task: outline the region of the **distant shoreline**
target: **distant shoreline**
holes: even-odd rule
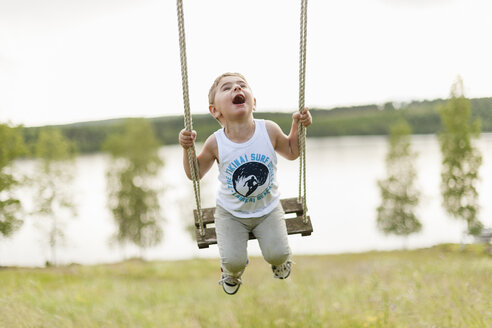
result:
[[[438,109],[448,100],[440,99],[435,100],[415,101],[403,104],[396,104],[389,102],[383,105],[369,105],[324,109],[312,108],[313,124],[308,130],[308,137],[388,135],[390,125],[400,119],[406,120],[412,128],[412,134],[436,134],[442,129]],[[129,118],[117,118],[111,119],[56,125],[23,128],[24,141],[28,144],[34,144],[41,129],[56,128],[61,129],[64,135],[74,143],[77,150],[81,153],[99,152],[106,137],[119,129],[120,123]],[[156,136],[162,145],[177,144],[177,135],[183,127],[183,116],[174,115],[148,118],[153,124]],[[470,99],[473,120],[478,118],[481,122],[482,132],[492,132],[492,97]],[[193,118],[193,127],[198,133],[197,142],[202,142],[212,133],[221,127],[209,114],[195,114]],[[254,112],[255,118],[275,120],[285,132],[290,129],[291,121],[291,113],[281,112]]]

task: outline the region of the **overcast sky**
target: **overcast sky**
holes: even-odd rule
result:
[[[136,116],[152,117],[183,113],[176,12],[176,2],[172,0],[0,0],[0,120],[30,126]],[[447,97],[451,85],[458,75],[462,75],[468,97],[492,97],[492,45],[490,41],[492,0],[309,0],[306,101],[307,106],[326,108],[392,101],[399,102]],[[238,71],[246,76],[257,99],[258,110],[296,111],[298,92],[299,0],[184,0],[191,107],[194,114],[208,112],[207,92],[215,77],[225,71]]]

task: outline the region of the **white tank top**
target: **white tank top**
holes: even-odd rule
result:
[[[237,217],[244,218],[259,217],[267,214],[277,207],[280,198],[276,174],[277,157],[266,128],[264,120],[254,119],[255,131],[253,136],[247,141],[243,143],[235,143],[228,139],[223,129],[217,130],[214,134],[217,140],[219,161],[219,188],[216,203],[222,207]]]

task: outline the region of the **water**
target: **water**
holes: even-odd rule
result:
[[[419,154],[416,160],[418,179],[417,184],[421,192],[421,202],[416,212],[423,225],[422,231],[406,239],[385,236],[376,229],[376,209],[381,199],[376,180],[385,177],[384,159],[387,149],[387,139],[382,136],[309,139],[307,143],[307,178],[308,206],[315,232],[309,237],[289,236],[293,254],[317,254],[399,249],[405,245],[409,248],[426,247],[445,242],[461,242],[464,224],[449,217],[442,208],[439,188],[440,180],[440,152],[437,137],[430,135],[412,136],[412,148]],[[140,251],[134,247],[119,248],[110,245],[109,241],[115,230],[110,211],[106,208],[106,192],[105,175],[110,158],[103,154],[78,156],[75,165],[75,180],[72,188],[78,209],[78,218],[66,220],[66,242],[57,252],[59,262],[89,264],[115,262],[133,256],[140,256]],[[161,197],[162,210],[167,219],[163,226],[165,236],[161,244],[144,252],[144,258],[151,260],[188,259],[198,257],[218,257],[217,245],[199,250],[185,227],[192,222],[193,194],[191,184],[183,174],[181,148],[177,146],[167,146],[160,149],[161,156],[166,162],[159,179],[165,189]],[[39,228],[40,218],[28,217],[21,229],[9,239],[0,241],[0,265],[41,266],[50,258],[50,251],[45,239]],[[479,189],[481,206],[480,217],[487,227],[492,225],[492,134],[483,134],[478,144],[483,156]],[[290,162],[279,157],[279,167],[278,174],[283,198],[298,196],[298,161]],[[202,181],[202,207],[214,206],[217,172],[215,166]],[[16,162],[17,167],[24,172],[30,172],[34,166],[34,160]],[[249,251],[250,255],[259,255],[260,251],[256,241],[249,241]],[[30,205],[29,190],[24,190],[21,195],[28,212]]]

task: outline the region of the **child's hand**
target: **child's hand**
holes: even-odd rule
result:
[[[194,141],[196,138],[196,131],[188,131],[185,129],[184,129],[180,131],[179,136],[179,142],[184,149],[187,149],[193,146],[194,142]]]
[[[293,114],[293,118],[294,122],[301,122],[301,124],[305,127],[307,127],[311,125],[312,123],[312,117],[307,107],[305,107],[302,112],[297,112]]]

